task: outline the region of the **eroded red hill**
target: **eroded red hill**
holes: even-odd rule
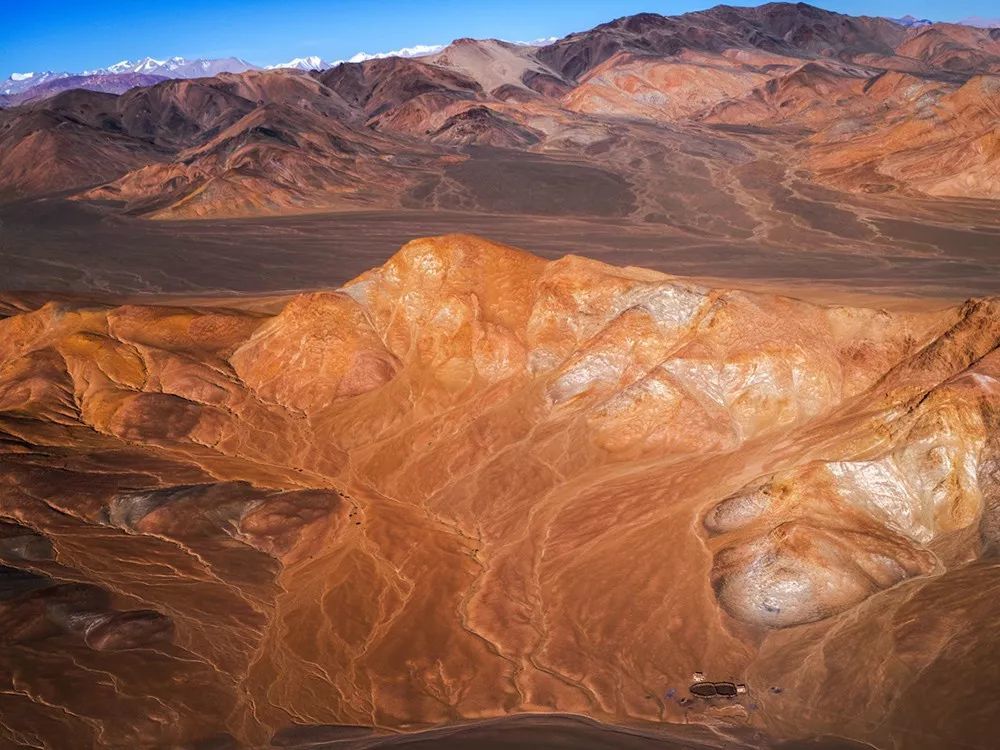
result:
[[[459,235],[410,242],[386,263],[337,290],[229,308],[213,303],[174,306],[53,303],[32,310],[20,301],[0,323],[0,446],[3,666],[16,682],[0,698],[4,732],[31,732],[48,746],[184,743],[223,733],[255,747],[291,724],[407,726],[530,711],[581,713],[618,722],[727,722],[790,737],[835,734],[879,744],[906,728],[917,747],[983,743],[993,732],[980,704],[963,700],[965,653],[989,662],[996,605],[996,465],[998,305],[989,299],[919,312],[818,305],[770,294],[707,288],[640,268],[618,268],[572,256],[552,261],[474,237]],[[693,670],[749,684],[745,701],[678,704]],[[857,652],[841,668],[821,655],[827,648]],[[927,675],[934,675],[937,709],[926,712]],[[974,683],[988,693],[998,686],[985,668]]]

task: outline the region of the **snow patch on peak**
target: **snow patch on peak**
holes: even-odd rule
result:
[[[65,73],[57,73],[49,71],[41,72],[12,73],[9,78],[0,80],[0,95],[7,96],[17,94],[54,79],[65,78],[71,74]]]
[[[359,52],[354,55],[345,61],[337,61],[356,63],[374,59],[382,59],[390,57],[403,57],[408,58],[425,56],[439,52],[444,49],[446,45],[437,44],[431,45],[418,44],[413,46],[386,52],[373,53]]]
[[[931,25],[934,23],[928,19],[919,19],[909,14],[899,18],[889,18],[890,21],[909,28],[919,28]]]
[[[132,72],[145,72],[166,67],[170,69],[177,66],[177,63],[172,61],[170,65],[167,65],[167,60],[158,60],[151,57],[146,57],[132,68]]]
[[[560,37],[550,36],[527,41],[514,41],[513,44],[520,46],[540,47],[549,45],[558,40]]]
[[[178,56],[161,59],[148,56],[138,60],[122,60],[108,67],[84,72],[84,75],[133,73],[142,74],[151,74],[175,78],[201,77],[226,72],[241,72],[258,68],[238,58],[200,59],[191,60]]]
[[[319,70],[331,67],[331,64],[326,62],[320,57],[315,54],[310,56],[295,58],[286,62],[267,66],[267,69],[288,69],[311,70]]]
[[[103,72],[120,73],[130,71],[135,64],[128,60],[122,60],[111,65],[104,69],[98,69],[92,72],[97,73]],[[90,72],[92,71],[85,71]]]

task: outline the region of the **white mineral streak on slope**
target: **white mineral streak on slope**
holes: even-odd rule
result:
[[[713,578],[722,604],[734,617],[753,623],[781,627],[823,619],[855,605],[873,593],[914,576],[942,570],[949,564],[976,558],[976,544],[953,542],[944,548],[933,544],[941,539],[975,539],[974,529],[984,507],[982,462],[986,443],[999,406],[992,384],[998,366],[995,348],[980,359],[978,350],[996,346],[995,335],[959,324],[916,357],[928,373],[934,370],[927,365],[974,361],[972,368],[949,378],[923,395],[913,396],[906,378],[899,405],[885,409],[875,427],[885,435],[873,455],[838,460],[814,461],[764,478],[720,502],[705,517],[705,528],[717,538]],[[797,600],[788,593],[801,585],[804,577],[810,582],[809,597]]]

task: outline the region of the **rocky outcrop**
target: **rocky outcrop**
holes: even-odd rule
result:
[[[552,261],[474,237],[453,235],[410,242],[385,264],[334,290],[227,307],[208,302],[178,306],[51,304],[0,319],[0,580],[7,692],[44,698],[0,700],[0,718],[9,734],[32,727],[54,746],[74,732],[95,746],[177,744],[221,734],[258,746],[290,723],[397,727],[535,710],[583,713],[615,721],[714,721],[722,709],[710,702],[689,707],[659,696],[700,669],[748,683],[751,697],[724,710],[786,737],[843,732],[823,707],[845,687],[810,693],[810,679],[855,685],[825,660],[798,658],[829,637],[838,649],[865,648],[865,661],[893,665],[869,678],[899,699],[887,708],[870,699],[858,711],[918,721],[922,703],[910,694],[926,668],[956,663],[941,632],[968,632],[964,648],[988,649],[984,617],[995,597],[996,493],[997,302],[987,300],[917,312],[820,305],[767,293],[711,288],[639,268],[619,268],[571,256]],[[905,602],[944,593],[954,601],[942,631],[908,627]],[[93,669],[113,676],[119,700],[79,689]],[[939,728],[950,741],[976,744],[982,729],[972,720]],[[852,738],[880,743],[886,730],[873,720],[850,728]],[[797,685],[797,728],[772,685]],[[866,636],[875,627],[891,628],[881,641]]]

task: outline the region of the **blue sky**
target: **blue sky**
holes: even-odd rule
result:
[[[612,18],[643,11],[672,14],[709,7],[712,1],[602,0],[367,0],[266,0],[217,0],[208,3],[189,0],[121,2],[59,2],[3,0],[0,10],[0,78],[15,72],[50,70],[78,71],[144,55],[198,57],[238,56],[261,65],[315,53],[328,60],[346,58],[360,51],[379,52],[417,44],[445,43],[462,36],[531,40],[586,29]],[[950,3],[934,0],[833,0],[817,5],[852,14],[896,16],[908,14],[940,20],[956,20],[970,16],[997,17],[1000,13],[995,0],[962,0]]]

